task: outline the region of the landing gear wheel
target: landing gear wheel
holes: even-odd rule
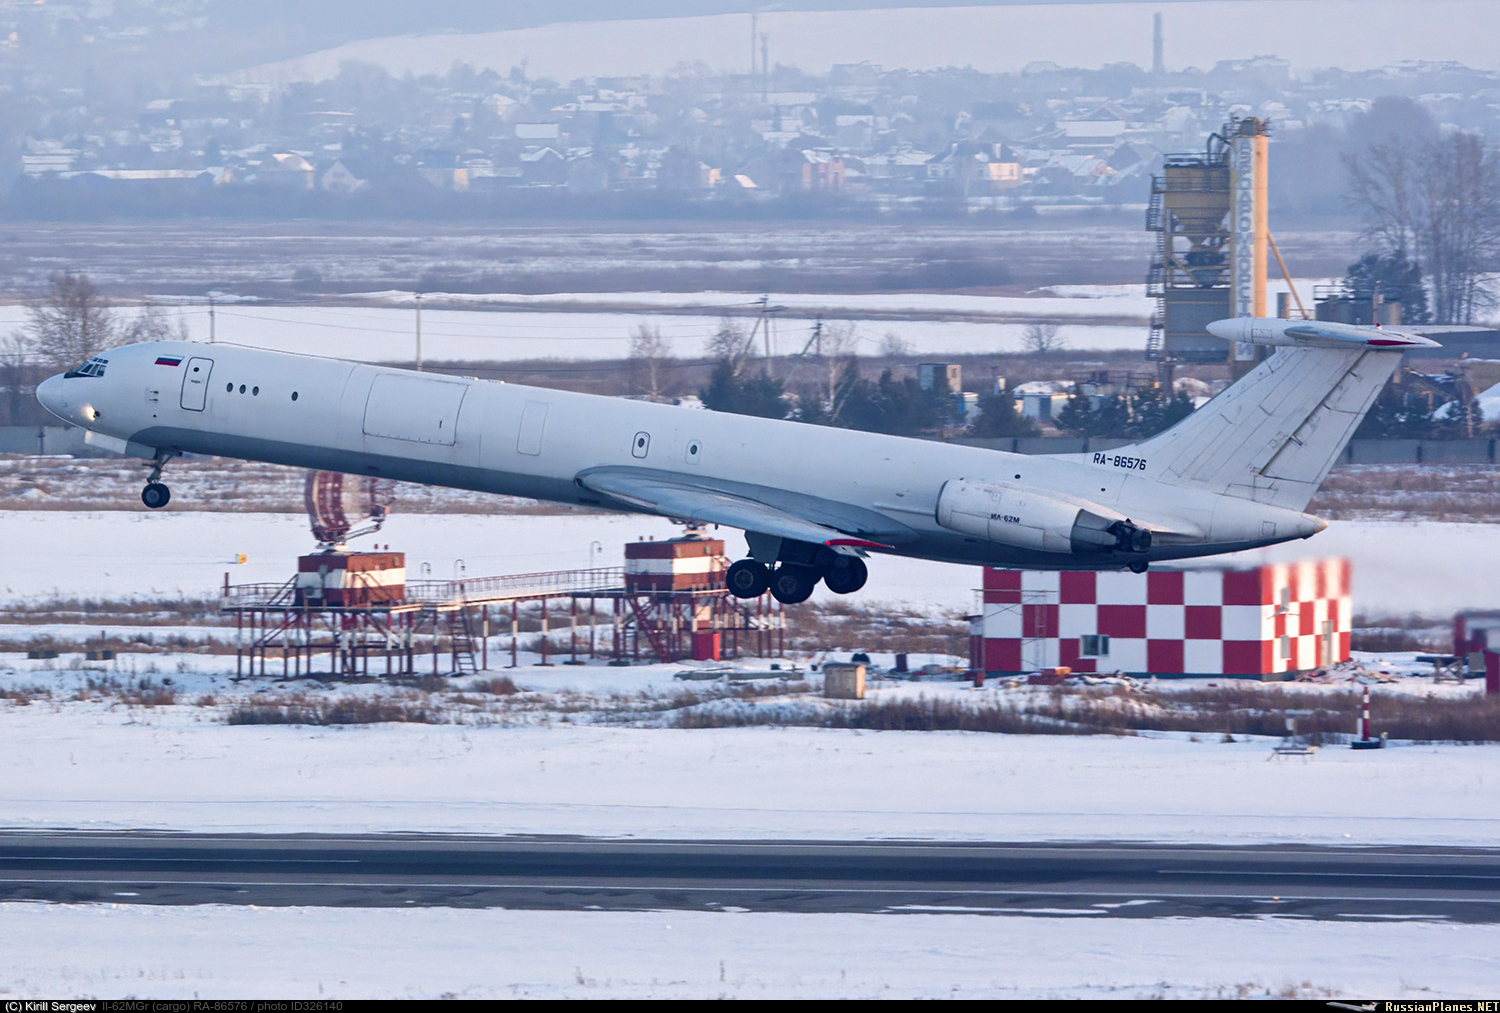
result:
[[[733,596],[743,599],[757,598],[766,592],[771,582],[771,575],[767,566],[752,559],[744,559],[733,563],[726,572],[726,586]]]
[[[848,594],[857,591],[863,587],[868,577],[868,571],[864,562],[856,556],[841,555],[835,563],[824,576],[824,581],[829,590],[837,594]]]
[[[790,564],[784,564],[777,567],[771,576],[770,591],[775,599],[784,604],[797,604],[805,601],[811,596],[819,578],[818,572],[810,567]]]
[[[166,506],[170,499],[170,490],[166,485],[158,482],[152,482],[146,485],[141,495],[142,502],[149,508],[156,509]]]
[[[1149,569],[1149,561],[1145,560],[1136,560],[1129,564],[1130,571],[1137,574],[1144,573]]]

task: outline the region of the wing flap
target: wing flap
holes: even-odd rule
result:
[[[583,486],[632,507],[680,519],[718,524],[794,540],[835,546],[852,545],[887,547],[882,544],[848,537],[847,533],[805,519],[745,496],[675,482],[652,476],[608,471],[584,473],[576,479]]]

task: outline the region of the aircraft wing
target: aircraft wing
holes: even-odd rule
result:
[[[585,487],[630,507],[684,520],[718,524],[799,541],[828,545],[837,548],[889,548],[886,544],[852,536],[834,528],[808,520],[745,495],[676,481],[654,474],[633,474],[627,471],[601,470],[580,474],[576,480]]]

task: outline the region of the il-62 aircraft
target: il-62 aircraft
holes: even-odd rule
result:
[[[1241,318],[1209,325],[1220,338],[1278,346],[1274,354],[1186,419],[1158,436],[1104,453],[1026,456],[950,444],[385,367],[232,345],[169,341],[119,346],[39,385],[37,397],[52,414],[86,429],[91,444],[154,462],[141,499],[153,509],[168,502],[162,467],[181,453],[214,455],[541,499],[743,529],[748,551],[726,574],[731,592],[747,599],[767,591],[787,604],[807,600],[820,580],[840,595],[864,586],[870,552],[1009,568],[1146,570],[1151,562],[1215,554],[1309,537],[1327,525],[1303,510],[1407,348],[1437,344],[1413,332],[1323,322]]]

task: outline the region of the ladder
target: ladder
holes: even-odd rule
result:
[[[460,607],[450,614],[449,622],[453,671],[453,675],[467,675],[477,673],[476,645],[471,626],[468,607]]]

